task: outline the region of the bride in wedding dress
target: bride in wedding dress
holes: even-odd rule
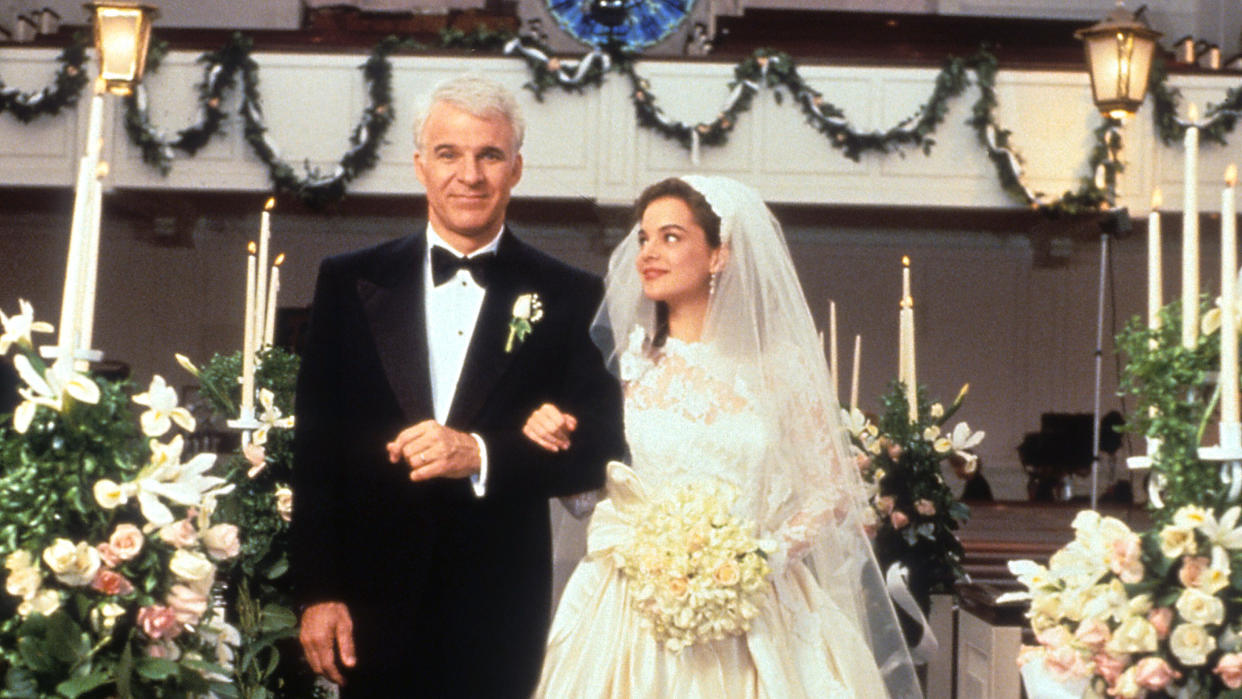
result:
[[[635,206],[639,222],[611,256],[605,299],[591,332],[623,386],[630,465],[610,463],[606,487],[594,509],[587,535],[587,552],[567,583],[551,628],[537,697],[841,697],[921,697],[904,640],[863,529],[864,489],[849,451],[821,346],[778,223],[755,190],[724,177],[688,176],[664,180],[646,189]],[[642,564],[680,588],[661,598],[650,580],[635,579],[634,550],[652,506],[689,487],[728,493],[729,513],[744,531],[752,531],[764,565],[749,563],[752,577],[769,570],[754,595],[712,621],[715,625],[685,641],[668,642],[668,619],[653,618],[652,596],[710,610],[709,576],[669,578],[660,559]],[[546,404],[533,414],[523,430],[531,440],[552,451],[569,445],[576,418]]]

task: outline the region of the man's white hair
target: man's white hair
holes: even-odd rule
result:
[[[474,73],[469,73],[442,82],[418,101],[414,123],[415,148],[421,151],[423,127],[432,107],[438,103],[447,103],[481,118],[502,118],[511,126],[514,136],[514,154],[520,151],[523,142],[525,125],[516,97],[508,88],[493,80]]]

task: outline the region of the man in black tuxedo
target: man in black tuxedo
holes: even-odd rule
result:
[[[547,499],[601,487],[607,460],[623,455],[620,390],[587,333],[603,292],[601,280],[555,260],[518,240],[504,223],[510,192],[522,174],[522,123],[513,94],[487,79],[463,76],[434,90],[415,125],[415,169],[427,192],[428,222],[407,238],[327,259],[321,266],[297,391],[292,564],[302,611],[300,641],[313,670],[342,685],[344,697],[527,697],[538,679],[550,609],[550,538]],[[521,434],[526,418],[543,403],[571,406],[573,446],[549,454]]]

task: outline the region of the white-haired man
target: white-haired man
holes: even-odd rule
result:
[[[426,100],[415,122],[415,171],[427,193],[427,222],[412,236],[325,260],[320,269],[307,344],[298,383],[293,528],[293,573],[303,612],[300,638],[311,669],[342,685],[344,697],[527,697],[538,677],[549,613],[550,573],[548,498],[602,486],[605,463],[625,451],[620,424],[620,391],[587,334],[603,290],[601,280],[544,255],[517,239],[504,223],[511,190],[521,179],[523,124],[513,93],[488,79],[465,75],[438,86]],[[535,446],[520,433],[526,419],[540,404],[573,405],[573,446],[551,454]]]

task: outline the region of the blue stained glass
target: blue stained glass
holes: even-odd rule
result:
[[[548,7],[562,28],[580,41],[596,47],[613,47],[630,53],[662,41],[687,17],[695,0],[548,0]],[[604,14],[600,10],[614,13],[622,20],[612,27],[600,21]]]

